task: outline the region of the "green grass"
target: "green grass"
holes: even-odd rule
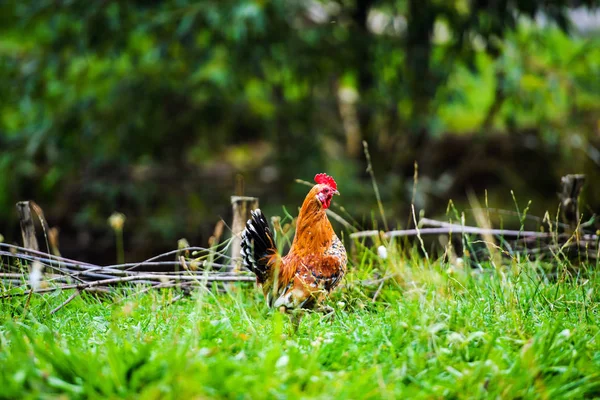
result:
[[[0,397],[5,398],[116,398],[406,398],[587,398],[600,396],[600,370],[598,273],[587,272],[585,278],[562,273],[556,281],[548,280],[535,263],[513,264],[510,270],[473,274],[439,262],[427,267],[416,257],[405,259],[394,256],[382,263],[367,250],[353,266],[344,288],[336,292],[329,303],[337,309],[331,320],[313,312],[305,315],[296,333],[287,316],[265,309],[261,296],[249,287],[232,287],[228,293],[197,292],[191,297],[169,304],[176,292],[167,290],[126,297],[122,295],[100,300],[90,295],[81,296],[52,316],[49,312],[67,298],[69,293],[32,297],[26,310],[24,296],[0,301]],[[375,303],[370,300],[378,285],[370,289],[356,284],[357,271],[370,270],[397,274],[382,289]]]

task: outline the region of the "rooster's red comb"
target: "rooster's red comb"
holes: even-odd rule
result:
[[[318,184],[326,184],[328,185],[335,190],[337,190],[337,185],[333,177],[326,175],[328,174],[322,173],[318,173],[320,174],[315,175],[314,181]]]

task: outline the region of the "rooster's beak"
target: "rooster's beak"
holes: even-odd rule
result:
[[[339,191],[336,190],[332,193],[335,195],[340,195]]]

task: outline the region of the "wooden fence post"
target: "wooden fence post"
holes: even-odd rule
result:
[[[233,213],[232,230],[231,257],[232,257],[230,269],[234,271],[239,271],[241,268],[241,261],[240,257],[241,247],[241,234],[245,227],[246,222],[250,217],[250,211],[259,207],[259,199],[255,197],[237,196],[231,196],[231,201]]]
[[[570,174],[561,178],[561,192],[558,194],[561,201],[561,207],[563,222],[569,225],[571,232],[575,232],[580,222],[580,216],[578,200],[583,186],[585,182],[585,175],[581,174]]]
[[[33,204],[29,201],[19,201],[16,205],[19,216],[23,243],[23,247],[35,251],[39,251],[39,247],[35,232],[35,227],[31,213],[32,205],[37,213],[39,207],[34,203]],[[39,261],[36,260],[31,263],[30,267],[29,282],[32,289],[39,289],[42,280],[44,267]],[[28,297],[27,304],[29,301]]]
[[[30,201],[19,201],[16,205],[20,220],[20,225],[22,236],[23,242],[23,246],[28,249],[39,251],[39,247],[37,239],[35,233],[35,228],[31,213]]]

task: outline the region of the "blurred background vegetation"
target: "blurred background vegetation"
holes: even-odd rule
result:
[[[556,209],[559,179],[565,173],[586,173],[589,179],[584,194],[588,216],[600,203],[600,121],[600,1],[535,0],[383,0],[379,1],[185,0],[88,1],[74,0],[5,0],[0,5],[0,231],[8,241],[20,241],[14,202],[31,198],[43,207],[50,225],[59,227],[62,254],[96,262],[113,262],[115,241],[106,219],[116,210],[126,214],[125,245],[128,260],[140,259],[174,247],[183,236],[192,244],[205,245],[217,221],[230,216],[229,195],[242,193],[260,197],[262,207],[271,215],[282,213],[282,204],[293,214],[307,190],[293,179],[311,180],[316,172],[326,172],[336,177],[342,196],[338,202],[365,228],[371,227],[375,202],[361,141],[368,142],[388,218],[397,226],[408,226],[410,201],[431,216],[444,215],[449,199],[468,208],[465,192],[472,190],[480,197],[487,188],[490,207],[514,209],[511,188],[522,206],[532,199],[531,214]],[[420,170],[417,191],[413,194],[414,161]]]

